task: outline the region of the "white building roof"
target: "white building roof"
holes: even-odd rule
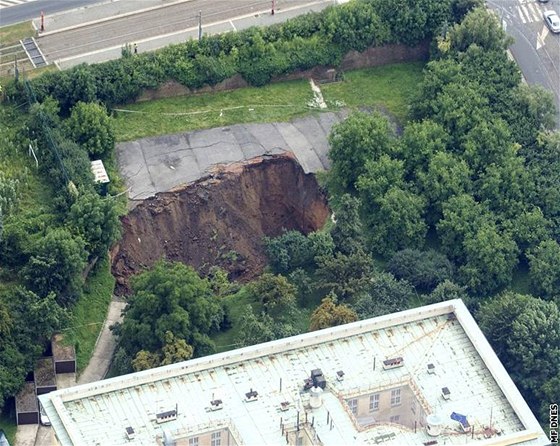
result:
[[[106,183],[110,182],[108,175],[104,167],[102,160],[93,160],[95,161],[91,161],[91,169],[94,175],[94,182],[99,183]]]
[[[61,445],[89,445],[160,444],[164,429],[178,439],[226,426],[237,444],[285,444],[285,432],[295,427],[299,418],[300,424],[313,422],[313,432],[323,445],[378,444],[413,445],[434,444],[471,444],[482,445],[501,444],[543,445],[548,443],[547,437],[462,301],[454,300],[292,337],[50,393],[40,397]],[[425,413],[438,415],[444,422],[439,438],[427,435],[425,417],[407,425],[385,422],[360,428],[345,401],[358,396],[400,387],[410,389]],[[327,382],[320,407],[313,409],[309,406],[310,391],[303,391],[304,382],[314,369],[321,369]],[[459,424],[449,417],[454,412],[467,416],[472,429],[468,434],[460,432]],[[156,413],[168,411],[178,408],[177,419],[161,424],[156,423]],[[403,366],[388,370],[383,368],[383,360],[401,357]],[[258,401],[245,402],[245,394],[251,390],[258,391]],[[222,399],[223,409],[210,411],[210,400]],[[126,427],[132,427],[135,435],[133,440],[126,439]],[[449,391],[449,399],[444,399],[441,392],[445,386]],[[337,371],[344,371],[343,381],[337,380]],[[427,373],[427,364],[432,364],[434,373]],[[288,402],[286,411],[281,410],[281,402]]]

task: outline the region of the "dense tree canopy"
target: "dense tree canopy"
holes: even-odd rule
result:
[[[557,359],[560,355],[560,312],[555,302],[548,302],[529,296],[507,292],[481,306],[477,318],[482,329],[498,355],[512,377],[525,393],[526,398],[536,413],[540,408],[540,401],[539,395],[544,386],[550,387],[560,372],[560,363]]]
[[[160,357],[165,357],[165,348],[171,336],[173,340],[183,340],[192,347],[195,357],[213,352],[213,345],[208,336],[213,331],[218,330],[224,316],[222,304],[212,292],[208,281],[200,277],[192,268],[180,263],[160,261],[151,270],[134,277],[132,283],[133,293],[126,308],[123,322],[116,327],[120,345],[130,357],[136,356],[139,351],[144,350]],[[154,355],[142,355],[144,359],[148,356],[154,359]]]
[[[336,305],[336,296],[332,294],[322,299],[321,303],[313,312],[310,319],[310,325],[309,329],[312,331],[327,328],[352,322],[358,320],[357,313],[348,306],[344,304]]]

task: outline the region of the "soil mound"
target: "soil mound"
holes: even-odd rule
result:
[[[288,155],[255,158],[247,162],[218,167],[208,176],[195,182],[149,198],[137,206],[126,216],[122,218],[123,237],[111,253],[113,274],[117,279],[117,294],[129,293],[128,282],[129,277],[149,267],[161,258],[185,262],[204,274],[212,265],[219,265],[229,272],[230,278],[244,281],[252,279],[259,274],[266,263],[262,242],[263,236],[277,236],[285,230],[298,230],[306,234],[322,227],[329,213],[326,200],[313,175],[305,173],[295,159]]]

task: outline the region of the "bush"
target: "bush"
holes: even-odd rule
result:
[[[411,283],[418,291],[425,292],[431,292],[437,285],[446,280],[451,280],[453,275],[453,266],[446,256],[433,250],[426,251],[422,251],[410,249],[406,249],[396,253],[390,260],[387,266],[387,271],[391,273],[398,279],[404,279]]]

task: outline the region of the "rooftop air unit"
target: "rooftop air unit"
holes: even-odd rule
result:
[[[253,390],[251,387],[250,392],[249,392],[245,394],[245,401],[248,402],[252,402],[258,400],[258,392]]]
[[[326,380],[322,373],[321,369],[315,369],[311,371],[311,378],[313,386],[314,387],[320,387],[321,389],[325,389],[326,385]]]
[[[441,390],[441,392],[443,399],[448,400],[450,399],[451,393],[448,387],[443,387]]]
[[[316,409],[322,406],[322,398],[321,393],[322,395],[323,389],[320,387],[312,387],[310,390],[310,398],[309,403],[312,409]]]
[[[427,372],[430,374],[435,374],[435,365],[432,363],[431,363],[427,365]]]
[[[404,365],[404,359],[401,357],[397,357],[389,359],[383,361],[383,366],[384,370],[388,370],[400,367]]]
[[[156,413],[156,423],[160,424],[163,423],[171,421],[177,419],[177,414],[178,412],[177,407],[173,410],[166,411],[164,412]]]
[[[133,428],[131,427],[127,427],[125,428],[126,434],[126,436],[128,440],[133,440],[135,437],[135,433]]]
[[[211,411],[215,411],[220,410],[223,408],[223,403],[221,399],[215,399],[210,402],[211,406],[210,407]]]
[[[431,414],[427,416],[426,421],[427,425],[426,428],[428,435],[433,436],[439,436],[443,427],[444,421],[441,417],[435,414]]]
[[[344,373],[341,369],[340,371],[337,371],[337,380],[339,381],[343,381],[344,379]]]

